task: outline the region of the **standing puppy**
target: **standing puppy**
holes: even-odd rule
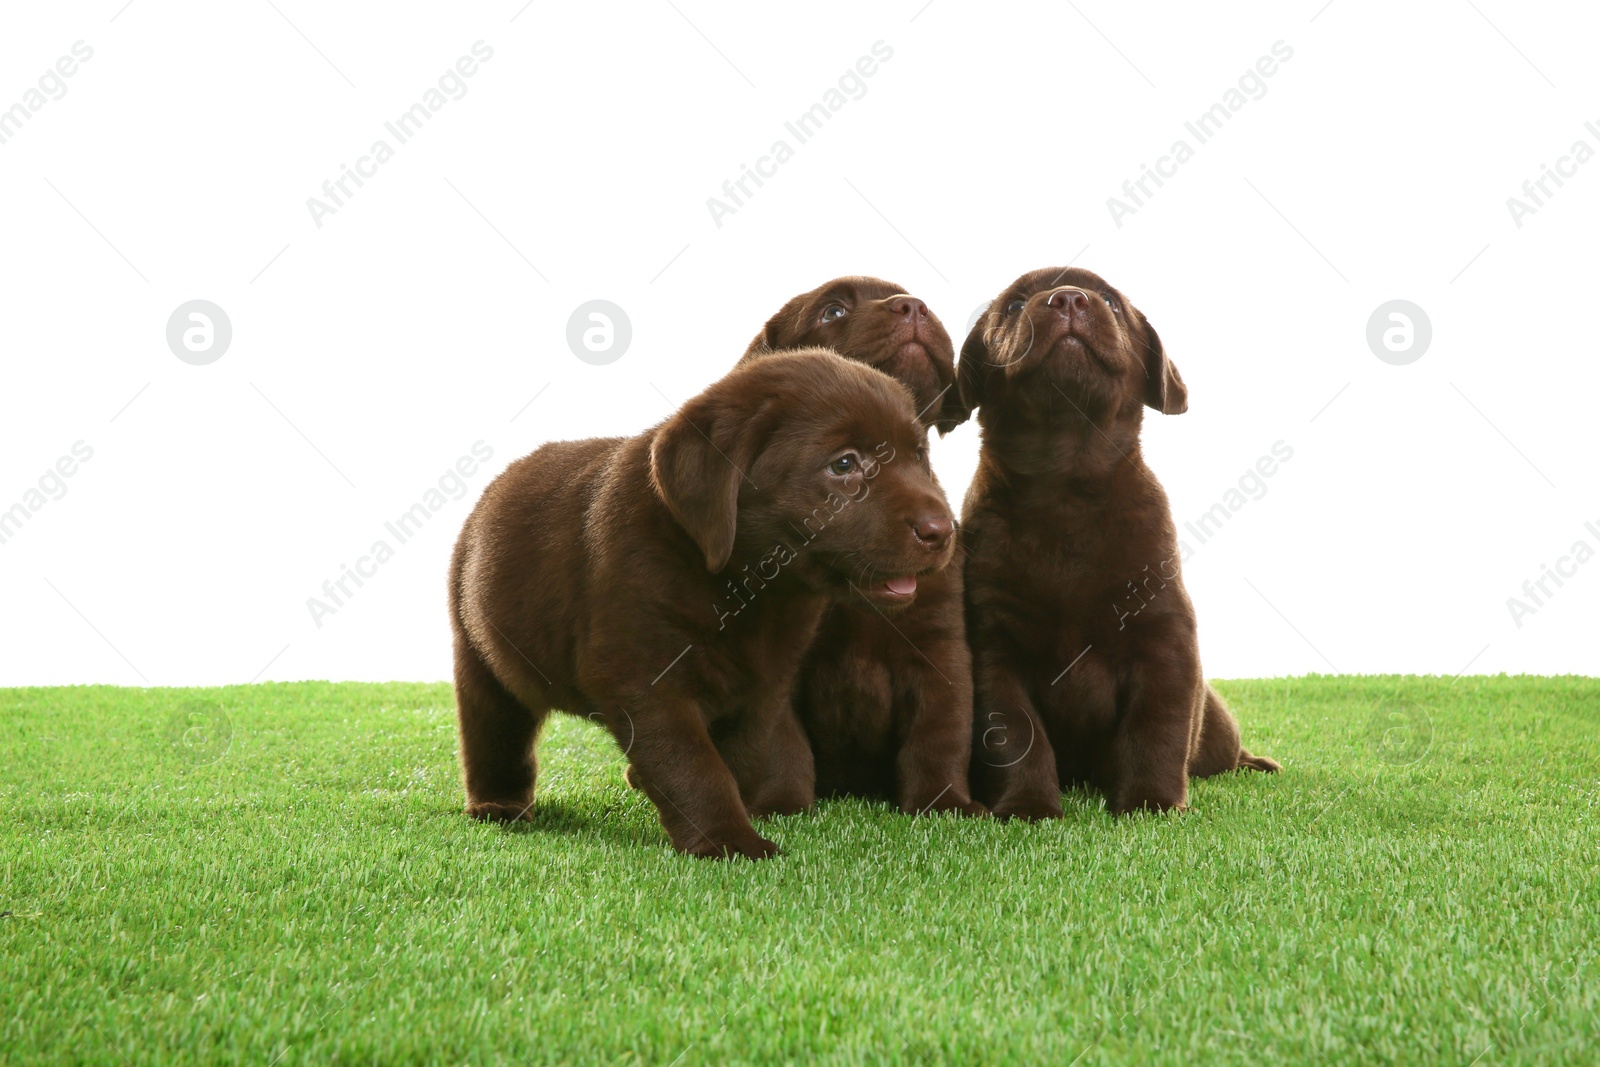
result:
[[[804,737],[790,723],[780,724],[775,744],[783,754],[778,762],[792,792],[892,798],[905,813],[954,810],[981,815],[986,809],[971,800],[967,776],[972,728],[970,657],[965,637],[960,566],[951,566],[902,590],[917,601],[898,610],[860,593],[828,609],[799,675],[794,706]],[[938,318],[900,286],[871,277],[841,277],[790,300],[752,341],[742,363],[757,361],[778,350],[817,344],[890,374],[912,390],[922,423],[946,432],[969,417],[955,387],[953,345]],[[807,738],[814,757],[814,786],[805,773]]]
[[[968,624],[975,669],[975,786],[996,814],[1030,819],[1060,816],[1060,790],[1064,784],[1088,783],[1104,791],[1110,812],[1182,809],[1190,779],[1241,768],[1276,771],[1279,764],[1241,749],[1237,723],[1201,674],[1194,611],[1181,580],[1176,534],[1165,494],[1140,455],[1139,434],[1145,406],[1170,415],[1187,410],[1187,389],[1146,317],[1101,278],[1087,270],[1051,268],[1024,274],[993,301],[962,346],[959,381],[965,404],[978,408],[984,443],[962,515]]]
[[[798,809],[803,804],[770,788],[770,738],[775,720],[788,716],[792,680],[827,602],[862,595],[883,606],[904,602],[906,588],[948,563],[953,552],[953,521],[941,491],[916,456],[927,440],[907,390],[887,376],[819,349],[768,358],[736,369],[655,428],[636,437],[553,443],[514,463],[489,486],[463,528],[450,568],[450,610],[455,642],[455,681],[468,813],[480,818],[525,819],[535,799],[535,738],[555,707],[603,723],[622,746],[677,850],[703,856],[769,857],[777,847],[754,830],[750,816]]]

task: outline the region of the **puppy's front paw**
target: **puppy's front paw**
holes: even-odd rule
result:
[[[1238,769],[1243,770],[1253,770],[1268,773],[1276,773],[1282,769],[1281,764],[1268,757],[1251,755],[1247,750],[1241,750]]]
[[[699,858],[716,859],[741,858],[755,860],[769,859],[779,854],[780,850],[777,844],[760,836],[752,830],[745,834],[728,835],[719,840],[699,836],[696,841],[684,846],[679,846],[681,851]]]
[[[1017,798],[1003,798],[994,804],[990,811],[993,817],[1003,820],[1016,819],[1030,823],[1044,820],[1061,818],[1063,814],[1059,799],[1042,797],[1019,797]]]
[[[483,821],[504,822],[531,821],[533,804],[531,800],[526,802],[483,801],[469,802],[465,810],[470,817]]]
[[[919,815],[950,812],[969,817],[987,817],[990,813],[988,807],[976,801],[960,797],[953,797],[947,792],[931,801],[919,803],[915,800],[908,800],[901,803],[900,809],[903,814]]]
[[[1188,810],[1184,800],[1156,797],[1124,797],[1107,803],[1107,810],[1114,816],[1122,816],[1141,811],[1157,813],[1174,812],[1182,812]]]

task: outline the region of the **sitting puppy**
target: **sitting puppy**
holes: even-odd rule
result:
[[[863,795],[891,799],[906,813],[952,810],[983,815],[986,809],[971,800],[967,775],[972,732],[971,663],[965,637],[960,568],[954,565],[903,589],[901,610],[861,591],[828,609],[800,672],[795,693],[795,718],[781,723],[775,736],[775,775],[787,777],[782,790],[792,795]],[[938,318],[900,286],[871,277],[841,277],[789,300],[751,343],[741,363],[748,364],[781,350],[817,344],[890,374],[911,389],[922,423],[946,432],[969,417],[956,390],[953,345]]]
[[[1085,782],[1104,791],[1110,812],[1180,809],[1186,804],[1189,779],[1242,768],[1276,772],[1279,764],[1241,749],[1237,723],[1201,675],[1194,612],[1181,580],[1176,534],[1164,492],[1140,456],[1139,435],[1144,405],[1171,415],[1187,410],[1187,389],[1145,316],[1096,274],[1080,269],[1042,269],[1022,276],[992,302],[963,345],[958,379],[964,402],[979,409],[983,446],[962,514],[968,626],[975,672],[974,785],[997,816],[1059,817],[1061,786]]]
[[[449,575],[455,678],[468,813],[481,818],[526,819],[535,797],[535,737],[552,708],[602,722],[623,746],[676,849],[700,856],[766,858],[777,849],[751,826],[751,816],[799,809],[799,802],[766,789],[773,721],[788,714],[792,681],[827,602],[863,595],[882,606],[904,603],[917,581],[949,563],[954,523],[942,493],[920,457],[927,438],[907,390],[887,376],[822,350],[806,350],[738,367],[657,427],[637,437],[551,443],[513,464],[486,489],[457,542]]]

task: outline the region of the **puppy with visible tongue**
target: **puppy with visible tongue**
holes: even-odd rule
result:
[[[891,578],[884,583],[884,588],[892,595],[908,597],[914,595],[917,590],[917,580],[915,575],[908,575],[903,577]]]
[[[773,741],[775,774],[808,777],[803,790],[822,795],[861,795],[888,798],[907,813],[957,812],[983,816],[988,810],[972,800],[967,780],[972,731],[971,661],[966,641],[961,563],[925,571],[907,559],[905,575],[859,568],[866,560],[851,559],[840,573],[856,583],[861,596],[829,608],[800,672],[793,717]],[[757,360],[777,351],[816,344],[891,375],[911,391],[923,426],[945,434],[971,415],[956,384],[954,347],[941,322],[926,304],[898,284],[864,275],[834,278],[787,301],[753,339],[743,359]],[[914,533],[931,544],[956,535],[952,527],[940,531],[924,527]],[[895,461],[928,463],[926,452]]]

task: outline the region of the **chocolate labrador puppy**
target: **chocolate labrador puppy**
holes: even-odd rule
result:
[[[804,804],[769,785],[769,740],[775,719],[787,715],[796,670],[828,602],[863,596],[884,608],[914,599],[917,582],[946,565],[953,552],[953,519],[923,459],[926,437],[907,389],[882,373],[814,348],[740,366],[656,427],[636,437],[550,443],[513,464],[486,489],[458,540],[449,575],[455,678],[468,813],[479,818],[528,819],[536,785],[535,737],[555,707],[601,722],[623,747],[676,849],[700,856],[766,858],[778,850],[752,827],[750,816],[797,810]]]
[[[906,813],[952,810],[981,815],[987,809],[971,800],[967,775],[972,733],[971,663],[965,635],[960,567],[951,566],[901,590],[908,600],[914,591],[917,603],[898,610],[861,591],[828,608],[799,675],[794,702],[796,717],[780,723],[774,737],[776,776],[784,777],[783,790],[800,796],[862,795],[891,799]],[[946,432],[969,417],[955,388],[954,347],[938,318],[900,286],[872,277],[840,277],[788,301],[752,341],[742,361],[747,364],[784,349],[818,344],[889,374],[911,389],[922,423]],[[805,757],[808,739],[815,766]]]
[[[962,346],[959,381],[964,402],[978,409],[983,445],[962,515],[968,626],[975,670],[975,786],[997,816],[1059,817],[1061,786],[1085,782],[1104,792],[1110,812],[1180,809],[1186,805],[1189,779],[1237,769],[1279,770],[1279,764],[1241,749],[1237,723],[1201,674],[1194,610],[1182,583],[1175,529],[1164,492],[1140,455],[1139,437],[1144,406],[1169,415],[1187,410],[1187,389],[1146,317],[1105,281],[1087,270],[1054,268],[1024,274],[993,301]]]

